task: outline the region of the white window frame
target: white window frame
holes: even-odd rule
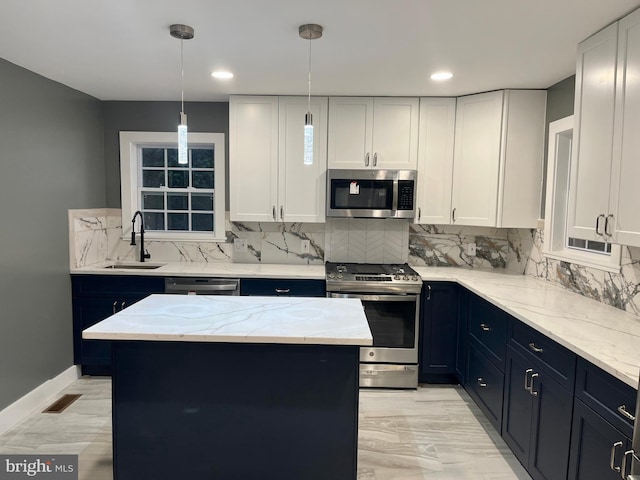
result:
[[[139,187],[141,181],[138,151],[140,147],[149,146],[168,148],[177,148],[177,132],[145,132],[121,131],[119,135],[120,141],[121,206],[122,214],[122,235],[125,239],[130,237],[131,229],[131,220],[136,210],[142,210]],[[151,240],[166,241],[224,242],[226,238],[225,225],[225,138],[223,133],[188,133],[189,148],[214,148],[214,232],[173,232],[145,231],[145,237]]]
[[[566,224],[569,193],[569,185],[573,132],[573,115],[549,123],[546,197],[545,206],[544,236],[542,248],[543,255],[550,258],[568,262],[600,270],[616,273],[620,271],[621,257],[621,249],[619,245],[611,244],[611,255],[567,248]]]

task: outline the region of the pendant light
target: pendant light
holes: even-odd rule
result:
[[[183,46],[184,40],[188,40],[194,38],[194,29],[189,26],[181,24],[175,24],[170,26],[170,33],[172,37],[177,38],[181,40],[181,102],[180,123],[178,127],[178,164],[188,164],[187,126],[187,116],[184,112],[184,69]]]
[[[313,126],[312,115],[310,109],[311,81],[311,40],[321,38],[323,33],[323,27],[316,24],[306,24],[299,27],[299,36],[304,39],[309,40],[308,74],[308,108],[304,122],[304,147],[303,160],[305,165],[313,165]]]

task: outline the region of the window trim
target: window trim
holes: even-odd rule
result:
[[[139,167],[138,162],[138,147],[148,145],[177,148],[177,132],[153,132],[119,131],[120,145],[120,171],[122,226],[122,239],[129,238],[131,231],[130,226],[133,213],[141,207],[138,195]],[[214,232],[165,232],[145,231],[145,238],[156,241],[221,242],[226,241],[225,222],[225,139],[224,133],[189,133],[189,147],[215,147],[214,168]]]
[[[600,270],[617,273],[621,270],[621,245],[611,244],[611,255],[594,252],[581,251],[567,247],[566,223],[568,200],[572,142],[573,142],[573,115],[549,123],[546,196],[545,205],[544,235],[542,247],[542,252],[545,257],[568,262]],[[564,154],[560,147],[560,142],[564,139],[569,141],[568,148],[564,148]],[[562,167],[566,168],[566,172],[559,171]],[[561,162],[567,162],[566,166]],[[564,159],[559,157],[563,155]]]

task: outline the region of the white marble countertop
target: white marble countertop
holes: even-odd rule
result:
[[[640,317],[568,291],[544,281],[521,275],[493,271],[446,267],[413,267],[421,276],[424,281],[446,281],[457,282],[539,331],[628,384],[637,389],[640,365]],[[185,276],[324,279],[324,265],[301,266],[297,265],[169,262],[154,270],[105,269],[106,263],[75,269],[70,273],[79,274]]]
[[[357,299],[308,298],[298,297],[217,296],[171,295],[160,294],[150,296],[83,331],[83,339],[206,342],[347,345],[372,345],[373,341],[361,301]]]
[[[457,282],[527,324],[631,386],[637,389],[640,365],[640,318],[634,315],[528,276],[457,268],[413,267],[425,281],[448,281]]]

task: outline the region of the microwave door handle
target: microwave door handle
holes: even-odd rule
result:
[[[398,180],[397,178],[393,180],[392,204],[391,208],[393,213],[394,213],[394,215],[398,208],[398,197],[399,191]]]

